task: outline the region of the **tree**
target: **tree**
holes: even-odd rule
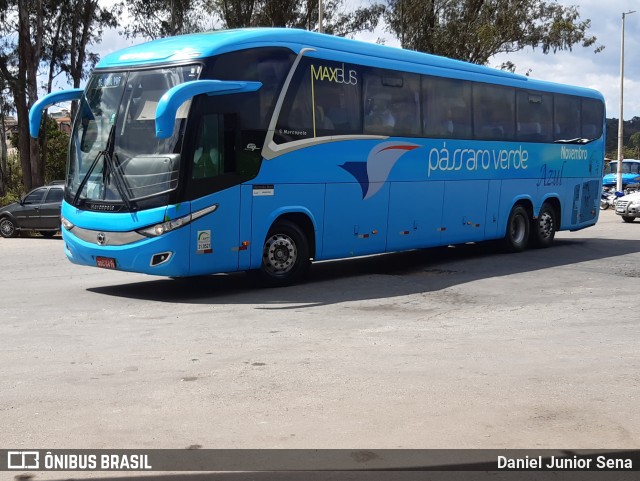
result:
[[[62,8],[63,30],[67,33],[66,42],[60,58],[60,69],[65,72],[72,84],[73,88],[79,88],[82,80],[86,78],[99,59],[98,55],[88,50],[89,46],[100,43],[105,28],[115,28],[118,24],[118,18],[122,11],[122,4],[115,3],[109,8],[100,7],[98,0],[73,0],[64,4]],[[73,102],[71,112],[71,119],[75,117],[76,102]]]
[[[8,146],[6,141],[7,137],[6,117],[11,113],[13,109],[7,95],[9,90],[4,76],[0,76],[0,197],[2,197],[6,194],[8,186]]]
[[[204,15],[205,9],[204,0],[128,0],[125,5],[132,20],[124,29],[123,33],[129,37],[136,37],[141,36],[150,39],[155,39],[163,37],[196,32],[204,30]]]
[[[64,179],[65,175],[67,154],[68,153],[69,135],[65,132],[61,130],[56,122],[53,118],[49,117],[46,120],[46,129],[48,141],[46,146],[47,152],[47,162],[45,168],[45,178],[46,182],[50,182],[56,180]]]
[[[99,42],[103,27],[116,25],[114,10],[105,10],[98,5],[98,0],[71,0],[67,2],[56,0],[0,0],[4,8],[0,17],[0,71],[13,95],[19,124],[18,147],[23,175],[24,186],[28,190],[44,183],[45,165],[45,140],[38,141],[29,137],[28,111],[38,98],[37,77],[40,69],[47,69],[48,75],[46,86],[47,92],[51,91],[54,77],[65,71],[77,87],[85,74],[87,65],[95,64],[97,56],[87,51],[89,45]]]
[[[261,2],[254,0],[216,0],[209,4],[208,8],[211,12],[217,10],[223,21],[223,26],[229,29],[246,27],[251,26],[254,19],[254,14]],[[288,11],[294,10],[298,7],[297,2],[291,0],[287,0]],[[269,13],[288,13],[286,12],[272,12],[269,8]]]
[[[562,6],[554,1],[538,0],[390,0],[385,15],[389,30],[399,38],[402,47],[485,65],[491,56],[500,53],[516,52],[527,47],[541,48],[544,54],[561,50],[570,50],[579,43],[584,47],[595,46],[596,38],[587,34],[591,20],[581,20],[577,6]],[[595,47],[596,53],[604,47]]]
[[[43,170],[40,160],[38,142],[31,139],[28,133],[28,113],[29,109],[37,99],[37,70],[42,58],[42,47],[45,28],[45,11],[43,0],[28,1],[24,0],[4,0],[5,8],[0,23],[0,36],[3,40],[0,46],[0,71],[13,94],[16,113],[18,117],[20,130],[19,143],[20,161],[23,173],[23,181],[26,189],[43,184]]]
[[[232,0],[209,0],[209,9],[219,15],[225,28],[254,27],[258,26],[299,28],[309,30],[318,30],[318,0],[297,1],[293,0],[252,0],[248,1]],[[367,7],[361,7],[353,11],[347,11],[344,0],[324,0],[323,7],[323,32],[339,36],[346,36],[367,30],[372,30],[377,26],[385,7],[381,4],[375,3]]]
[[[640,159],[640,132],[636,132],[631,135],[629,140],[631,145],[630,145],[633,150],[634,156],[634,158],[639,159]]]

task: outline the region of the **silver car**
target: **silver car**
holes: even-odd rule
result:
[[[640,191],[618,198],[615,204],[615,212],[622,217],[623,221],[628,222],[633,222],[638,217],[640,217]]]

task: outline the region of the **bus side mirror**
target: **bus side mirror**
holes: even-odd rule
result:
[[[214,95],[218,95],[256,91],[262,86],[262,82],[244,81],[197,80],[180,84],[167,91],[159,100],[156,110],[156,137],[161,139],[171,137],[173,134],[176,116],[179,107],[186,101],[193,97],[201,94]]]
[[[80,99],[84,90],[82,89],[72,89],[63,91],[51,93],[40,99],[32,106],[29,112],[29,129],[31,137],[36,138],[38,137],[42,116],[42,111],[46,109],[53,104],[65,101],[76,100]]]

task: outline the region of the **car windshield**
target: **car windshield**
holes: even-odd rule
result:
[[[67,193],[77,206],[88,200],[122,204],[131,207],[132,202],[148,199],[170,192],[177,187],[182,137],[191,101],[184,102],[176,116],[173,135],[166,139],[158,139],[155,135],[155,118],[156,108],[161,96],[175,85],[198,78],[201,66],[181,66],[151,70],[124,72],[97,73],[92,76],[81,100],[72,135],[67,181]]]

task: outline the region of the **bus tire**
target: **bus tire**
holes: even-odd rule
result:
[[[306,274],[310,265],[309,243],[301,229],[295,223],[285,220],[279,220],[271,227],[264,242],[261,266],[257,273],[264,284],[270,287],[279,287],[293,284],[301,280]]]
[[[538,217],[532,220],[531,225],[531,230],[530,235],[532,244],[536,247],[541,248],[545,248],[550,247],[553,243],[556,231],[557,231],[557,216],[554,208],[549,203],[545,202],[541,208]]]
[[[519,252],[524,251],[527,247],[529,239],[530,228],[529,215],[526,209],[521,205],[515,205],[512,209],[509,216],[507,224],[506,234],[503,241],[505,249],[509,252]]]

